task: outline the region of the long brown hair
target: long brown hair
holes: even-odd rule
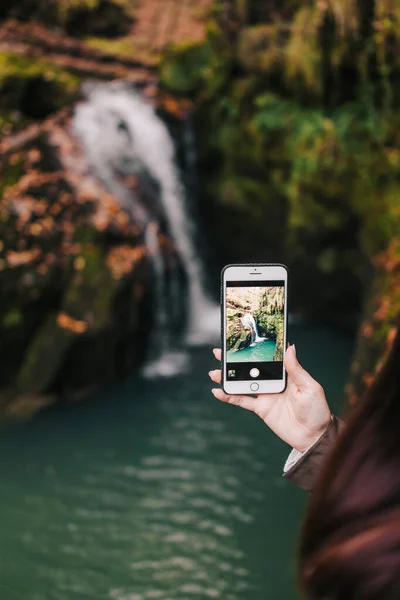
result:
[[[400,600],[400,337],[398,333],[383,369],[364,400],[355,408],[349,418],[347,427],[327,463],[311,496],[301,540],[299,571],[301,588],[310,600]]]

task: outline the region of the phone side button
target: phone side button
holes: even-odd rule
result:
[[[252,391],[254,392],[258,391],[259,388],[259,384],[255,382],[250,385],[251,392]]]

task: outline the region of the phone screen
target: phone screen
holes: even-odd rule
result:
[[[271,380],[280,380],[284,377],[283,366],[285,331],[285,280],[264,281],[226,281],[225,301],[226,369],[226,381]]]

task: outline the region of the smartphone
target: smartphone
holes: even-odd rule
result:
[[[283,362],[287,333],[287,302],[288,272],[286,266],[279,264],[240,264],[227,266],[223,269],[221,278],[222,286],[221,294],[222,304],[222,383],[224,391],[228,394],[246,394],[279,393],[286,388],[286,375]]]

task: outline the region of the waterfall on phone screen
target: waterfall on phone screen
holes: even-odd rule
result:
[[[242,318],[242,322],[245,327],[250,329],[252,338],[251,339],[251,343],[253,344],[265,341],[266,338],[260,337],[257,324],[255,319],[253,315],[249,313],[246,313]]]

